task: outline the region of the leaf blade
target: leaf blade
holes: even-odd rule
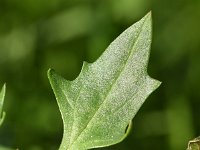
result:
[[[149,13],[142,19],[123,32],[118,38],[114,40],[98,60],[91,64],[84,63],[82,70],[78,77],[73,81],[67,81],[54,72],[50,70],[48,74],[49,79],[57,99],[58,104],[61,112],[64,124],[64,130],[63,141],[59,150],[74,149],[87,149],[111,145],[120,142],[125,137],[125,128],[133,118],[150,93],[159,86],[160,82],[149,77],[147,73],[147,67],[151,42],[151,14]],[[62,91],[67,94],[62,94],[58,89],[66,89]],[[69,95],[64,98],[64,95]],[[73,109],[71,107],[73,103]]]

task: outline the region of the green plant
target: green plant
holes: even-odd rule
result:
[[[145,100],[155,89],[159,87],[160,82],[148,76],[147,69],[148,62],[151,43],[152,30],[151,23],[151,13],[148,13],[146,16],[123,32],[118,38],[114,40],[106,50],[99,58],[98,60],[91,64],[84,62],[81,72],[77,78],[73,81],[68,81],[58,75],[51,68],[48,72],[48,77],[54,92],[61,112],[64,125],[64,130],[63,139],[59,150],[82,150],[107,146],[115,144],[121,141],[126,137],[131,126],[131,121],[134,117]],[[0,95],[1,104],[0,111],[2,111],[2,106],[5,93],[5,86],[4,86]],[[2,116],[1,122],[3,121],[4,115]]]
[[[111,44],[101,56],[98,60],[91,64],[84,62],[81,73],[79,75],[74,81],[68,81],[63,78],[50,69],[48,73],[49,79],[57,100],[62,116],[64,124],[64,133],[62,142],[59,150],[81,150],[112,145],[121,141],[127,136],[126,128],[129,126],[131,121],[149,94],[159,86],[160,82],[151,78],[147,74],[147,68],[151,39],[151,13],[149,13],[137,23],[133,25],[125,31],[115,40]]]

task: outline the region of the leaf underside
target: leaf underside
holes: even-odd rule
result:
[[[3,112],[3,106],[5,95],[6,87],[4,83],[4,87],[3,85],[1,92],[0,90],[0,127],[1,125],[2,124],[5,117],[5,112]]]
[[[118,143],[126,137],[125,129],[126,131],[127,126],[134,117],[145,100],[160,84],[160,82],[149,77],[147,73],[147,67],[151,42],[151,12],[143,18],[123,32],[119,37],[113,41],[101,56],[93,63],[88,63],[84,62],[81,72],[75,80],[69,81],[60,76],[50,69],[48,72],[48,76],[59,106],[64,124],[64,133],[62,142],[59,150],[82,150],[112,145]]]

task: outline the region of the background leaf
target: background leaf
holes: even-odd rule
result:
[[[133,118],[149,94],[159,86],[160,82],[150,78],[147,74],[147,68],[151,39],[151,12],[145,16],[145,17],[122,33],[117,39],[113,41],[99,59],[92,64],[84,63],[80,75],[73,81],[68,81],[56,74],[53,70],[49,70],[48,74],[50,82],[55,93],[62,116],[64,124],[64,134],[60,149],[63,150],[87,149],[115,144],[123,140],[126,135],[126,127]]]
[[[2,124],[5,116],[5,112],[1,111],[3,110],[3,106],[5,95],[6,87],[4,83],[4,87],[3,85],[1,92],[0,90],[0,126]]]

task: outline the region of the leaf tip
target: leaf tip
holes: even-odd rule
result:
[[[5,96],[6,87],[6,84],[5,82],[2,88],[2,92],[4,93]]]
[[[162,82],[158,80],[154,79],[156,82],[157,89],[162,83]]]
[[[4,83],[3,88],[6,89],[6,83]]]
[[[152,10],[150,10],[147,14],[147,15],[152,16]]]
[[[144,18],[151,18],[152,16],[152,11],[149,11],[145,16]]]
[[[145,19],[143,20],[145,20],[146,23],[147,21],[150,26],[152,25],[152,11],[148,12],[141,20]]]
[[[153,89],[155,90],[160,87],[160,85],[163,83],[161,81],[151,78],[152,80]]]
[[[48,76],[49,75],[54,71],[52,68],[49,68],[47,72]]]
[[[47,72],[47,75],[50,80],[52,76],[55,72],[55,71],[56,70],[49,68]]]

